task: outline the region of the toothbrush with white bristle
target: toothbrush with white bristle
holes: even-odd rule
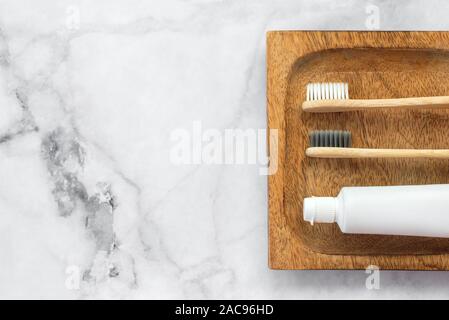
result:
[[[417,97],[386,99],[349,99],[348,83],[308,83],[306,93],[306,101],[303,102],[302,107],[303,111],[320,113],[331,112],[344,112],[362,110],[368,110],[386,108],[403,108],[414,109],[431,108],[440,109],[449,108],[449,96]]]

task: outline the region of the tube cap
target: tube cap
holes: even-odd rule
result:
[[[304,220],[310,222],[313,226],[314,222],[323,223],[334,223],[336,220],[336,215],[337,199],[333,197],[310,197],[304,199],[303,208],[303,214]]]

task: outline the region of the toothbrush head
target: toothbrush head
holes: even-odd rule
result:
[[[323,100],[336,100],[349,99],[348,88],[348,83],[307,83],[306,97],[306,101]]]
[[[350,148],[352,144],[352,139],[350,131],[330,130],[314,130],[309,133],[309,142],[311,147],[331,147]]]

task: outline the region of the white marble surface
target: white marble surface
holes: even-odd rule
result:
[[[449,29],[449,3],[445,1],[284,1],[193,0],[175,1],[48,0],[36,1],[0,0],[0,298],[261,298],[286,299],[311,298],[449,298],[449,272],[381,272],[380,290],[366,290],[364,272],[338,271],[292,272],[270,271],[267,266],[267,183],[255,165],[175,165],[170,161],[171,133],[177,128],[190,129],[195,121],[201,121],[203,127],[221,130],[228,128],[265,128],[265,31],[279,29],[366,29],[366,5],[375,4],[379,9],[379,28],[392,30],[415,29],[428,30]]]

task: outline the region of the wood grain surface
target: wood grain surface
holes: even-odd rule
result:
[[[361,99],[442,96],[449,96],[449,32],[308,32],[284,31],[267,33],[267,94],[268,128],[278,130],[278,168],[277,173],[268,177],[269,219],[269,266],[274,269],[363,269],[370,265],[376,265],[382,269],[423,270],[449,270],[449,239],[391,236],[343,234],[336,225],[318,224],[311,226],[302,219],[302,205],[304,197],[315,196],[336,196],[343,186],[395,185],[449,183],[449,159],[322,159],[305,157],[305,151],[308,146],[308,133],[312,130],[348,130],[352,132],[353,146],[363,148],[449,149],[449,110],[436,110],[382,109],[344,113],[307,113],[302,111],[301,105],[305,98],[307,82],[349,82],[349,94],[352,99]]]

